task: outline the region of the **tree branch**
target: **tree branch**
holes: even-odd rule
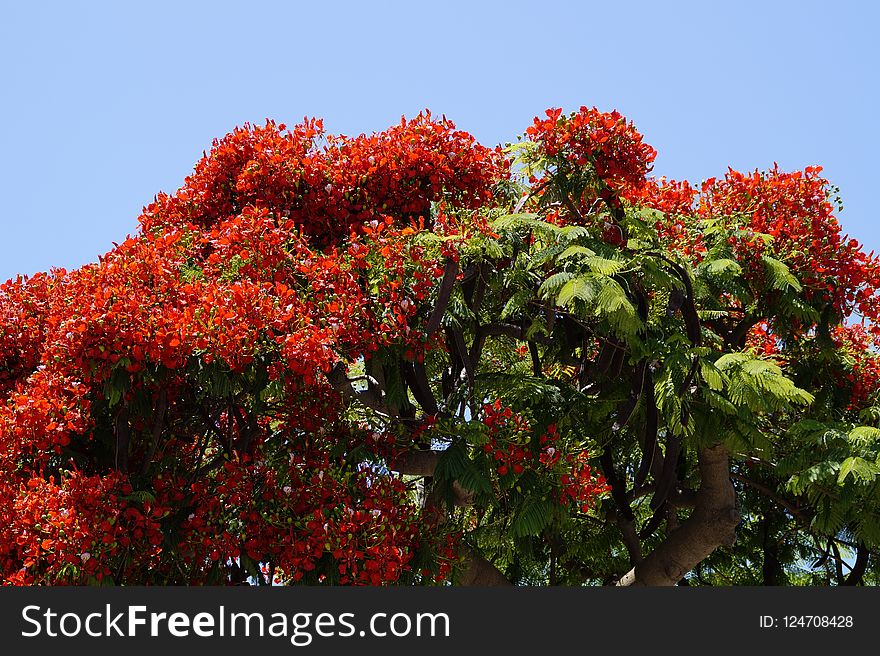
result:
[[[382,389],[377,385],[372,385],[366,390],[355,390],[346,374],[346,366],[340,361],[327,375],[328,380],[333,388],[342,395],[344,400],[349,401],[353,399],[381,414],[388,416],[396,416],[397,413],[387,406],[382,398]]]
[[[846,586],[855,586],[861,583],[868,566],[870,556],[870,552],[864,545],[860,543],[857,548],[856,560],[850,573],[842,584]]]
[[[789,512],[796,520],[803,521],[801,510],[791,503],[775,493],[773,490],[766,486],[740,474],[732,472],[729,477],[741,482],[751,487]]]
[[[693,513],[678,529],[669,534],[664,542],[618,581],[619,586],[640,585],[675,585],[687,573],[721,545],[732,545],[735,539],[735,529],[740,519],[736,506],[734,489],[730,481],[729,461],[728,452],[723,445],[700,449],[698,456],[701,480]]]
[[[428,477],[433,477],[438,463],[443,454],[443,451],[425,450],[406,452],[387,464],[389,469],[398,473],[405,475]],[[452,481],[452,488],[454,496],[453,503],[457,506],[468,506],[472,504],[474,495],[472,491],[465,488],[457,481]]]
[[[463,545],[461,549],[463,553],[466,565],[459,578],[458,584],[462,586],[512,586],[511,582],[490,562],[469,545]]]
[[[616,506],[616,512],[609,513],[609,519],[613,520],[620,529],[621,535],[630,557],[631,564],[635,565],[642,561],[642,554],[641,547],[635,527],[635,516],[630,505],[626,490],[626,480],[619,476],[613,465],[613,460],[610,452],[607,447],[600,457],[600,463],[605,477],[611,488],[611,494]]]

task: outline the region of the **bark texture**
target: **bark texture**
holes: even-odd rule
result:
[[[513,584],[490,562],[469,546],[465,545],[462,548],[466,564],[464,569],[459,577],[458,584],[462,586],[509,586]]]
[[[676,529],[669,534],[666,540],[618,581],[618,585],[672,586],[679,582],[684,576],[718,547],[724,545],[732,545],[735,540],[735,529],[740,520],[735,501],[735,493],[730,480],[729,459],[727,451],[721,444],[700,450],[698,455],[701,480],[692,515]]]

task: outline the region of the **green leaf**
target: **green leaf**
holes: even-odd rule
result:
[[[143,504],[147,502],[151,503],[155,502],[156,499],[154,495],[148,491],[143,490],[139,491],[135,491],[128,495],[119,498],[123,500]]]
[[[597,298],[596,314],[606,317],[617,329],[623,332],[634,333],[641,325],[641,321],[638,317],[636,310],[622,286],[615,280],[608,278],[602,281],[602,286]]]
[[[837,481],[842,485],[851,473],[857,482],[872,482],[880,470],[877,466],[857,456],[852,456],[847,458],[841,463]]]
[[[765,255],[761,257],[767,269],[768,275],[771,283],[774,288],[782,290],[790,288],[796,292],[800,292],[802,288],[799,281],[791,272],[786,264],[772,257]]]
[[[848,436],[849,439],[852,443],[867,446],[872,445],[880,440],[880,429],[868,426],[859,426],[849,431]]]
[[[559,256],[559,261],[577,256],[590,257],[595,255],[595,252],[590,249],[583,246],[576,245],[566,248]]]
[[[807,488],[816,483],[828,483],[836,479],[840,467],[840,463],[835,461],[824,461],[814,465],[799,473],[791,477],[787,483],[787,487],[792,494],[798,495],[803,493]]]
[[[731,312],[724,310],[697,310],[697,314],[699,319],[704,321],[711,320],[715,320],[729,316]]]
[[[590,232],[585,226],[573,225],[569,225],[557,230],[562,237],[570,241],[576,239],[590,236]]]
[[[511,525],[511,535],[516,538],[539,535],[544,528],[552,519],[554,508],[551,502],[533,495],[527,495],[515,513]]]
[[[719,258],[705,261],[699,266],[700,270],[708,274],[713,275],[727,274],[738,275],[743,269],[735,260],[727,258]]]
[[[442,480],[451,481],[457,479],[467,470],[470,465],[470,460],[466,445],[462,442],[455,442],[445,449],[439,458],[435,469],[434,476]]]
[[[499,231],[512,228],[523,227],[531,227],[538,222],[539,215],[535,213],[518,213],[516,214],[511,214],[500,217],[491,222],[492,227],[495,231]]]
[[[728,376],[727,388],[730,401],[737,405],[746,407],[755,412],[762,412],[788,409],[792,405],[810,405],[814,399],[812,395],[795,385],[793,381],[785,376],[780,368],[773,362],[755,358],[745,353],[729,353],[721,356],[714,365]]]
[[[500,244],[495,239],[487,239],[481,244],[483,247],[483,251],[488,258],[493,259],[500,259],[504,256],[504,252]]]
[[[499,315],[499,319],[503,321],[511,317],[516,316],[527,307],[532,298],[532,291],[529,289],[523,289],[514,293],[507,302]]]
[[[616,274],[624,268],[624,263],[618,260],[600,257],[599,255],[586,258],[585,263],[594,273],[605,276],[611,276]]]
[[[710,407],[726,415],[735,416],[738,414],[737,407],[722,395],[709,389],[710,390],[703,390],[703,395]]]
[[[573,279],[575,275],[574,273],[562,271],[552,275],[545,280],[540,286],[537,293],[543,298],[547,298],[557,293],[568,281]]]
[[[595,291],[592,280],[582,277],[573,279],[568,282],[563,286],[558,295],[556,301],[557,305],[564,307],[570,306],[572,302],[576,298],[586,302],[591,301],[595,296]]]
[[[715,365],[719,370],[724,370],[741,364],[751,358],[746,353],[726,353],[716,360]]]
[[[457,479],[459,484],[467,490],[480,494],[487,494],[492,492],[492,483],[485,473],[472,463],[469,462],[467,467]]]
[[[532,231],[550,238],[556,238],[561,233],[561,229],[555,225],[547,222],[540,219],[540,215],[533,213],[519,213],[502,216],[491,222],[492,229],[499,233],[506,231],[520,229]]]
[[[701,360],[700,364],[701,368],[701,375],[703,379],[709,386],[709,388],[715,391],[720,391],[724,388],[725,377],[713,364]]]

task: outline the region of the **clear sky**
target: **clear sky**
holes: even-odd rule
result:
[[[147,2],[79,3],[0,0],[0,280],[57,266],[74,267],[93,260],[136,230],[136,217],[157,191],[175,191],[213,138],[246,121],[296,122],[305,115],[324,117],[328,131],[349,134],[379,130],[426,107],[446,115],[488,145],[513,140],[545,107],[560,106],[569,112],[584,104],[623,111],[659,152],[654,173],[698,181],[733,168],[798,168],[817,163],[840,189],[846,207],[840,217],[846,229],[870,248],[880,249],[880,227],[875,219],[878,81],[876,33],[880,13],[875,2],[632,2],[517,2],[267,2]]]

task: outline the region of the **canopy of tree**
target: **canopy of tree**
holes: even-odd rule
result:
[[[638,585],[704,584],[877,584],[880,544],[880,261],[843,234],[835,216],[835,192],[818,169],[727,174],[696,186],[649,176],[656,153],[624,117],[585,107],[569,115],[548,109],[514,145],[489,149],[448,121],[425,113],[376,134],[352,137],[325,135],[321,120],[242,127],[216,142],[175,195],[160,194],[139,218],[140,230],[92,265],[7,281],[0,289],[0,577],[7,584],[191,584],[198,583]]]

